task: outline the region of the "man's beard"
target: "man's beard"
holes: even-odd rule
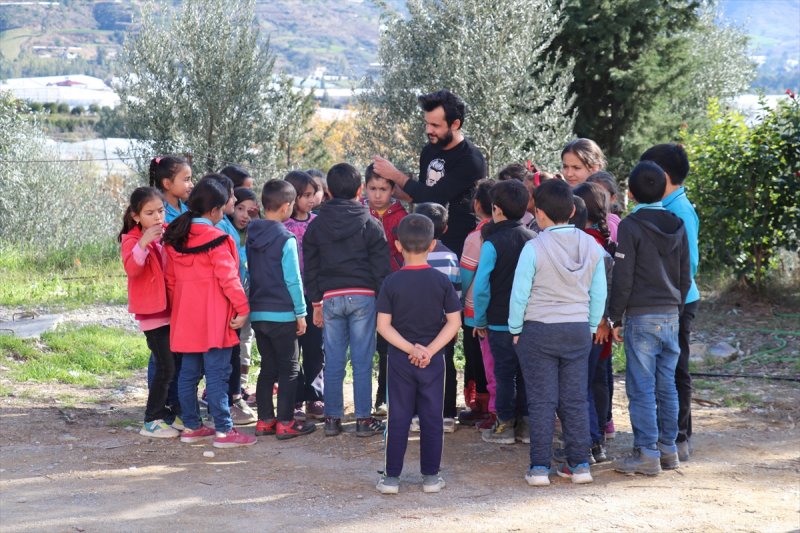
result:
[[[437,144],[443,146],[448,146],[452,142],[453,138],[453,134],[452,130],[448,130],[444,137],[439,137],[435,135],[429,135],[429,141],[433,144]]]

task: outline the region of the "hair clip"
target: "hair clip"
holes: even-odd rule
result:
[[[160,164],[162,158],[159,156],[157,157],[155,157],[154,160],[156,164]]]
[[[535,186],[538,187],[540,184],[540,172],[538,171],[536,171],[533,176],[533,181]]]
[[[531,172],[533,171],[533,167],[532,163],[530,159],[529,158],[526,162],[526,167],[529,172]]]

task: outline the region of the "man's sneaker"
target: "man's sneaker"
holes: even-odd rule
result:
[[[613,419],[607,422],[604,429],[605,435],[606,440],[614,439],[615,437],[615,428],[614,424]]]
[[[216,436],[212,444],[215,448],[229,448],[254,445],[258,440],[253,436],[240,433],[234,427],[223,436],[224,437]]]
[[[324,420],[324,402],[317,400],[319,401],[306,402],[305,406],[306,418],[309,418],[319,420]]]
[[[373,410],[373,416],[378,417],[387,417],[388,415],[388,411],[387,406],[385,403],[381,403],[383,404],[376,405]]]
[[[412,418],[410,429],[411,432],[420,432],[420,430],[419,417],[415,415]]]
[[[356,437],[368,437],[384,432],[384,423],[372,417],[369,418],[357,419],[356,430]]]
[[[477,430],[482,432],[488,429],[494,428],[497,419],[495,413],[488,413],[487,417],[482,421],[476,425]]]
[[[550,482],[549,475],[551,470],[547,467],[541,466],[533,466],[528,469],[525,479],[529,486],[549,486]]]
[[[660,465],[663,470],[671,470],[678,469],[680,465],[679,455],[677,446],[664,446],[659,443],[658,447],[660,454]]]
[[[284,440],[311,433],[315,431],[316,427],[313,423],[309,423],[304,421],[300,421],[296,419],[286,424],[279,422],[277,423],[276,432],[276,438],[280,440]]]
[[[376,489],[382,494],[399,494],[399,489],[400,481],[399,477],[382,476],[378,483],[377,482]]]
[[[486,430],[482,433],[482,440],[492,443],[501,444],[515,444],[515,433],[514,422],[513,420],[503,421],[498,419],[495,424],[494,428]]]
[[[515,429],[515,440],[526,444],[530,444],[530,435],[529,416],[523,416],[517,418]]]
[[[614,462],[614,469],[618,472],[630,475],[638,474],[651,475],[659,475],[662,471],[658,452],[654,450],[645,451],[641,448],[633,448],[632,453],[625,457]]]
[[[182,443],[194,443],[206,440],[215,436],[215,429],[202,425],[197,429],[185,428],[181,434],[180,439]]]
[[[293,416],[294,420],[305,421],[306,419],[306,414],[303,408],[304,406],[303,401],[295,405]]]
[[[233,423],[238,426],[245,425],[250,425],[258,420],[256,415],[243,399],[241,397],[230,406],[230,412]]]
[[[689,439],[676,443],[679,461],[684,462],[689,461],[692,449],[691,447]]]
[[[440,475],[436,474],[437,475],[423,475],[423,493],[437,493],[446,487],[446,483]]]
[[[491,416],[487,413],[479,410],[462,410],[458,415],[458,420],[460,425],[470,426],[474,426],[484,421],[487,417]]]
[[[171,424],[171,427],[179,431],[183,431],[185,428],[184,424],[181,418],[182,417],[176,416],[174,420]]]
[[[443,421],[443,429],[444,433],[454,433],[456,430],[456,426],[455,419],[453,418],[444,418]]]
[[[255,435],[258,436],[272,435],[276,433],[277,419],[273,418],[272,420],[268,421],[258,420],[255,431]]]
[[[324,423],[324,432],[325,436],[335,436],[339,435],[342,431],[342,423],[340,418],[326,417]]]
[[[161,419],[157,419],[149,422],[145,422],[139,433],[143,436],[157,438],[174,438],[179,436],[180,432],[169,425]]]
[[[572,467],[566,462],[560,463],[556,472],[561,477],[570,478],[573,484],[581,484],[592,483],[593,479],[590,471],[590,467],[588,463],[582,463]]]
[[[594,445],[591,449],[591,455],[596,463],[600,463],[608,461],[608,457],[607,456],[605,447],[600,443]]]

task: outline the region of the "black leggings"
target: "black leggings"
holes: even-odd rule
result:
[[[170,387],[176,371],[175,357],[170,349],[170,325],[165,326],[144,332],[148,347],[151,351],[155,360],[155,374],[149,389],[145,412],[145,423],[160,419],[171,419],[173,413],[166,405]]]

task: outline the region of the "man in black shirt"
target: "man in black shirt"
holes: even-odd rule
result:
[[[418,101],[423,111],[429,143],[423,149],[420,155],[419,181],[412,180],[394,167],[391,162],[379,156],[373,157],[375,173],[394,182],[397,187],[394,195],[400,199],[417,203],[433,202],[448,206],[448,229],[440,241],[460,257],[465,237],[476,227],[476,219],[471,210],[471,203],[477,181],[485,177],[487,172],[485,159],[472,142],[465,138],[461,130],[467,106],[461,98],[447,90],[441,90],[433,93],[419,96]]]

